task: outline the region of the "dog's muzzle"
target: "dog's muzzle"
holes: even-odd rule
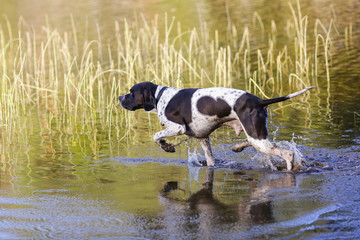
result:
[[[123,107],[122,102],[124,98],[124,96],[119,96],[118,99],[121,107]]]

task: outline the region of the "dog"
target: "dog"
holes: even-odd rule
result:
[[[207,88],[198,88],[178,89],[154,84],[150,82],[143,82],[134,85],[126,95],[119,96],[120,106],[128,110],[133,111],[140,109],[157,113],[158,117],[165,129],[154,134],[153,139],[161,148],[167,152],[175,152],[175,148],[173,144],[167,143],[164,138],[176,136],[184,134],[199,139],[206,158],[206,165],[210,167],[215,165],[215,163],[210,144],[209,136],[213,131],[222,126],[228,126],[234,129],[238,137],[242,131],[246,134],[247,140],[232,147],[233,152],[240,152],[247,147],[252,146],[257,150],[266,154],[278,156],[286,161],[287,170],[292,170],[294,154],[292,151],[280,148],[271,143],[268,137],[267,120],[268,115],[267,106],[276,103],[284,101],[299,95],[313,88],[309,87],[297,92],[281,97],[263,100],[245,91],[236,89],[219,87]]]

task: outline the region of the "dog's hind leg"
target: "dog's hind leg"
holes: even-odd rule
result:
[[[203,149],[205,156],[207,164],[207,166],[214,166],[215,164],[211,148],[209,138],[201,138],[200,141],[200,143]]]
[[[243,149],[247,147],[252,146],[250,142],[248,141],[244,141],[244,142],[237,144],[231,147],[231,150],[235,152],[239,152],[243,151]]]
[[[251,143],[251,145],[257,149],[257,150],[266,154],[282,157],[286,162],[287,170],[292,170],[293,164],[294,153],[292,151],[280,148],[271,143],[269,139],[255,140],[257,139],[248,138]]]
[[[286,161],[287,169],[287,170],[291,171],[293,167],[294,157],[294,153],[292,151],[280,148],[281,147],[274,146],[269,153],[269,154],[278,156],[282,158]]]
[[[171,137],[180,135],[184,134],[186,130],[184,126],[177,124],[173,124],[169,126],[168,127],[168,128],[154,134],[153,139],[164,151],[169,152],[175,152],[175,147],[173,144],[167,143],[166,142],[163,138]]]

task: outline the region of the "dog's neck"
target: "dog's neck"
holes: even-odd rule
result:
[[[162,86],[158,86],[158,87],[155,93],[155,107],[157,110],[157,105],[163,93],[168,87]]]

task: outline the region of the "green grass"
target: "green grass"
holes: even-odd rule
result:
[[[145,81],[181,88],[186,87],[206,87],[210,86],[241,87],[250,92],[264,98],[280,95],[312,85],[319,86],[319,75],[326,73],[328,94],[330,94],[330,70],[334,38],[340,38],[333,19],[328,26],[317,20],[309,34],[308,16],[302,16],[299,4],[295,7],[290,4],[292,19],[288,19],[286,29],[279,29],[273,20],[269,32],[265,32],[264,24],[258,13],[254,13],[253,26],[234,26],[229,18],[226,36],[219,36],[219,30],[210,31],[206,21],[198,28],[184,30],[179,22],[165,14],[165,22],[160,24],[158,17],[148,22],[141,16],[134,22],[114,22],[112,35],[104,37],[98,25],[93,38],[79,32],[76,22],[72,19],[72,32],[58,32],[48,21],[40,30],[28,25],[24,20],[20,19],[16,30],[12,29],[8,20],[3,17],[0,27],[0,141],[3,146],[19,141],[31,142],[28,138],[28,126],[35,122],[42,131],[56,129],[64,134],[96,134],[98,128],[108,132],[108,139],[114,138],[123,141],[135,133],[134,128],[139,120],[139,114],[126,111],[119,107],[117,96],[126,93],[134,83]],[[345,29],[344,40],[347,46],[352,44],[352,25]],[[256,47],[257,34],[252,34],[252,30],[259,31],[266,44],[261,49]],[[279,47],[278,35],[280,31],[288,37],[288,44]],[[144,119],[150,123],[149,137],[159,126],[152,123],[149,116]],[[308,95],[301,96],[306,103]]]

